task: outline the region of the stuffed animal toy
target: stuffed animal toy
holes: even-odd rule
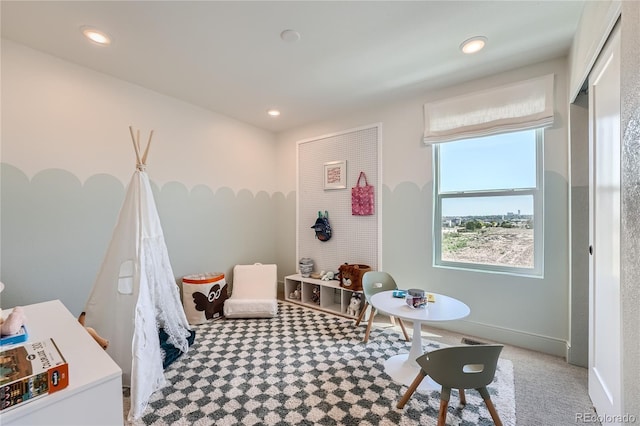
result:
[[[318,305],[320,304],[320,289],[318,285],[314,286],[312,291],[311,300],[312,302]]]
[[[15,335],[20,329],[25,322],[25,315],[22,307],[16,306],[8,316],[6,320],[4,320],[0,316],[0,334],[3,336],[11,335]]]
[[[347,315],[355,316],[358,315],[360,309],[361,299],[361,295],[358,293],[353,293],[351,297],[349,306],[347,308]]]
[[[345,263],[339,267],[338,278],[342,287],[355,291],[362,291],[362,278],[365,273],[371,270],[371,266],[360,264],[351,264]]]
[[[102,348],[106,350],[109,344],[108,340],[103,338],[91,327],[85,327],[84,324],[85,312],[82,312],[78,319],[79,322]]]
[[[327,272],[322,276],[321,280],[325,281],[329,281],[335,279],[335,273],[332,271]]]
[[[301,286],[299,283],[297,287],[291,294],[290,292],[289,298],[291,299],[300,300],[301,296]]]
[[[342,287],[349,288],[352,286],[352,281],[350,277],[344,276],[341,279],[341,283]]]

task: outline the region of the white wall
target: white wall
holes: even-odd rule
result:
[[[213,189],[228,187],[236,191],[244,188],[271,193],[275,190],[273,134],[238,121],[91,70],[3,39],[2,44],[2,139],[2,161],[18,168],[30,177],[45,169],[58,168],[70,171],[83,182],[89,177],[101,173],[107,173],[126,183],[132,174],[135,158],[128,129],[130,125],[141,130],[141,142],[146,143],[150,129],[155,131],[148,161],[150,177],[160,186],[171,181],[179,181],[189,188],[202,183]],[[238,173],[250,169],[251,173]]]
[[[582,15],[574,38],[569,56],[569,68],[570,76],[569,93],[571,102],[575,100],[596,59],[615,23],[620,13],[623,1],[619,0],[586,1]]]
[[[377,122],[382,122],[382,190],[377,192],[382,193],[382,267],[396,277],[401,287],[421,287],[461,299],[471,306],[471,315],[465,320],[446,324],[447,328],[478,336],[532,348],[564,356],[568,338],[568,158],[567,125],[568,114],[566,58],[561,58],[428,93],[417,93],[415,97],[399,102],[356,112],[350,115],[300,128],[278,135],[278,187],[284,192],[295,190],[295,146],[297,141]],[[439,268],[432,267],[432,168],[431,149],[422,144],[423,120],[422,107],[425,102],[522,80],[549,73],[556,74],[555,93],[556,100],[555,125],[545,131],[544,161],[545,177],[545,270],[543,279]]]
[[[230,273],[235,263],[276,262],[274,215],[276,211],[276,161],[275,138],[272,133],[125,82],[6,40],[2,40],[1,75],[2,82],[1,179],[2,210],[1,225],[1,280],[8,286],[2,294],[3,308],[58,298],[76,315],[83,308],[103,257],[124,196],[125,188],[134,171],[135,158],[128,126],[141,129],[141,142],[145,145],[151,128],[155,131],[148,159],[148,168],[175,275],[212,271]]]
[[[375,106],[332,121],[317,123],[275,136],[250,126],[3,40],[2,59],[2,141],[3,191],[2,280],[12,288],[3,293],[3,307],[60,297],[77,309],[84,302],[107,243],[125,186],[132,172],[134,161],[127,128],[131,124],[144,130],[156,129],[148,171],[160,197],[161,219],[171,224],[165,226],[170,254],[180,257],[176,276],[199,269],[224,270],[244,260],[278,261],[279,277],[295,271],[295,229],[296,141],[375,123],[382,122],[382,200],[383,268],[395,275],[404,286],[423,287],[460,298],[470,305],[473,313],[467,320],[447,325],[454,330],[564,355],[568,336],[568,242],[567,75],[565,59],[555,60],[443,89],[423,93],[394,104]],[[556,73],[556,125],[545,132],[545,248],[545,275],[543,279],[436,268],[431,265],[431,221],[432,193],[431,149],[422,144],[422,106],[425,102],[550,73]],[[68,240],[53,263],[39,247],[65,238],[58,234],[41,236],[36,246],[16,247],[19,234],[11,232],[52,214],[21,219],[19,210],[6,214],[5,201],[19,199],[22,189],[39,185],[34,195],[51,189],[41,181],[55,181],[53,201],[70,178],[81,187],[97,181],[106,201],[99,224],[84,224],[93,235],[88,247],[73,251],[74,239]],[[205,206],[209,209],[195,220],[184,212]],[[59,224],[50,220],[41,227],[51,233]],[[245,229],[241,226],[265,215],[254,228]],[[22,261],[7,272],[7,266],[18,258]],[[87,205],[90,197],[82,193],[79,200]],[[64,216],[69,210],[62,209],[57,216]],[[203,234],[208,242],[197,240]]]

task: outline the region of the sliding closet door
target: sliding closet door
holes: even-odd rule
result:
[[[620,249],[621,209],[620,186],[621,169],[620,165],[621,149],[620,126],[620,53],[619,30],[615,29],[592,70],[589,79],[590,139],[590,291],[589,393],[598,414],[614,421],[610,424],[618,424],[615,420],[621,413],[622,402],[621,381],[621,355]]]

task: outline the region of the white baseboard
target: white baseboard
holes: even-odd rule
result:
[[[565,340],[533,333],[491,325],[470,321],[461,320],[450,323],[444,323],[437,325],[441,328],[470,336],[524,348],[541,352],[560,357],[566,359],[568,347],[568,342]]]
[[[560,357],[566,360],[570,346],[567,340],[542,335],[519,330],[512,329],[476,322],[464,320],[445,323],[429,323],[428,327],[440,328],[469,336],[506,344],[536,351]],[[279,281],[278,285],[281,290],[283,287],[283,283]]]

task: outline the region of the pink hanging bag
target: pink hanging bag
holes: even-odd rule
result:
[[[355,187],[352,188],[352,215],[364,216],[366,215],[374,215],[374,187],[368,183],[365,173],[361,171]],[[364,178],[364,186],[359,185],[362,178]]]

